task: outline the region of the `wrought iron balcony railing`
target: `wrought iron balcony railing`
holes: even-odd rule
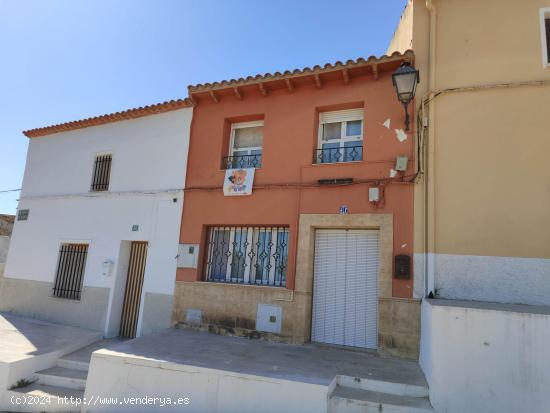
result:
[[[222,163],[221,168],[224,169],[249,168],[261,168],[262,154],[254,154],[252,155],[243,155],[229,156],[222,158]]]
[[[331,163],[349,162],[362,160],[362,145],[351,146],[334,148],[327,148],[319,149],[315,150],[313,162],[316,164]]]

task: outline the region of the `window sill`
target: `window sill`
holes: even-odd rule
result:
[[[312,163],[311,166],[319,166],[333,165],[352,164],[356,164],[365,162],[362,160],[357,160],[355,161],[351,161],[333,162],[316,163]]]
[[[49,295],[48,298],[49,299],[61,302],[65,302],[65,303],[69,302],[74,303],[81,303],[82,301],[82,295],[80,299],[72,298],[60,297],[52,295]]]
[[[183,281],[186,282],[204,285],[206,286],[219,287],[240,288],[256,289],[280,291],[294,291],[289,289],[285,286],[275,286],[269,285],[251,284],[235,283],[223,282],[200,280],[195,281]]]
[[[251,169],[260,170],[263,168],[261,167],[255,167],[253,168],[228,168],[224,169],[220,168],[219,171],[224,171],[238,169]]]

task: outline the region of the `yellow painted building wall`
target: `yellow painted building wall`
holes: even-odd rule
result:
[[[390,55],[391,53],[396,51],[402,53],[413,48],[413,16],[414,12],[413,7],[413,1],[409,0],[406,5],[389,45],[386,54]]]
[[[550,152],[550,69],[543,67],[539,9],[550,6],[550,0],[437,0],[431,1],[411,0],[405,14],[413,16],[412,42],[416,57],[415,65],[429,77],[421,77],[416,102],[418,110],[424,97],[431,100],[423,114],[430,120],[424,136],[428,140],[425,150],[426,174],[415,190],[415,273],[424,272],[428,278],[428,289],[446,298],[468,299],[550,305],[550,163],[546,157]],[[402,33],[410,33],[409,22],[403,19],[390,48],[403,44]]]

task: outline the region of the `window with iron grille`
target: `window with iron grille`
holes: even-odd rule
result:
[[[19,209],[17,215],[17,220],[20,221],[24,221],[28,220],[29,213],[29,209]]]
[[[205,261],[205,277],[206,281],[276,286],[285,287],[288,255],[289,230],[285,227],[211,227],[208,232],[207,245]]]
[[[53,295],[57,297],[78,300],[80,300],[81,296],[82,285],[87,256],[88,244],[80,244],[64,243],[60,246],[56,277],[53,289]]]
[[[314,158],[314,163],[331,163],[361,161],[363,150],[363,108],[355,109],[320,113],[318,144]]]
[[[260,168],[262,160],[263,132],[264,121],[252,121],[254,122],[235,123],[231,125],[231,134],[230,139],[229,156],[222,159],[222,169],[251,168]]]
[[[107,154],[96,156],[94,165],[94,169],[92,177],[91,191],[107,191],[109,187],[110,172],[112,159],[112,155]]]

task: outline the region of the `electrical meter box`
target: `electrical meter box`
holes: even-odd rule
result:
[[[179,244],[178,254],[177,261],[177,268],[197,268],[199,248],[199,245],[195,244]]]
[[[369,190],[368,195],[369,193],[369,201],[371,202],[375,202],[379,201],[379,188],[377,187],[370,187]]]
[[[406,171],[408,163],[408,157],[406,156],[398,156],[396,160],[395,170],[403,172]]]

